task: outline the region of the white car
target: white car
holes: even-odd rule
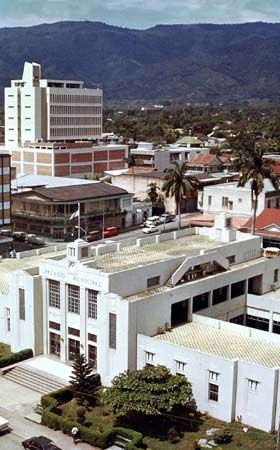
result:
[[[2,417],[0,417],[0,434],[3,434],[11,430],[10,429],[10,428],[8,420],[7,420]]]
[[[30,244],[40,245],[44,245],[45,243],[45,241],[41,238],[38,237],[34,234],[27,234],[26,238],[26,242]]]
[[[143,229],[143,233],[148,234],[152,234],[159,233],[162,231],[159,228],[154,225],[149,225],[151,226],[148,226]]]

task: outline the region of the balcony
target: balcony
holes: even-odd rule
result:
[[[69,221],[70,217],[72,213],[66,213],[68,214],[60,213],[56,212],[50,213],[46,211],[26,211],[17,209],[13,209],[12,215],[17,216],[45,220],[63,221],[61,220]],[[81,213],[81,219],[86,219],[94,217],[98,217],[102,218],[104,213],[105,217],[113,215],[118,215],[122,212],[120,208],[106,208],[103,214],[103,210],[93,210],[89,212],[85,213]]]

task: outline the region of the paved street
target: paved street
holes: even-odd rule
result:
[[[70,436],[65,435],[61,432],[52,430],[23,418],[33,412],[33,407],[39,402],[41,395],[31,390],[4,378],[5,377],[0,377],[0,415],[8,420],[11,428],[12,428],[12,432],[8,434],[0,436],[0,450],[15,450],[24,449],[21,445],[22,440],[26,439],[32,436],[43,435],[51,439],[63,450],[93,450],[93,447],[84,443],[74,445]]]

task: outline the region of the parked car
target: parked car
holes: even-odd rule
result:
[[[144,224],[146,226],[155,225],[155,226],[160,224],[161,223],[160,221],[160,217],[158,216],[150,216],[152,217],[148,217]]]
[[[162,214],[160,217],[160,223],[167,223],[172,222],[175,218],[175,216],[170,214]]]
[[[38,436],[36,437],[32,437],[22,442],[22,446],[26,449],[31,450],[63,450],[57,446],[56,445],[53,441],[46,437],[42,436]]]
[[[39,245],[44,245],[45,243],[45,241],[41,238],[37,236],[34,234],[27,234],[26,238],[26,242],[30,244]]]
[[[25,241],[26,239],[26,234],[27,233],[23,232],[17,231],[19,232],[13,232],[12,236],[14,240],[19,241]]]
[[[109,227],[104,229],[104,238],[115,236],[119,234],[119,231],[117,227]]]
[[[8,420],[7,420],[0,416],[0,434],[3,434],[9,431],[10,431],[10,429]]]
[[[96,231],[89,232],[87,236],[86,235],[85,239],[87,242],[92,242],[98,240],[102,238],[102,232],[99,230],[94,230]]]
[[[148,226],[143,229],[143,233],[148,234],[160,233],[162,231],[159,228],[154,225],[149,225],[151,226]]]
[[[12,230],[8,229],[1,229],[0,231],[0,235],[10,237],[12,237]]]

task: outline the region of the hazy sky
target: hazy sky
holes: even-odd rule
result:
[[[47,22],[53,22],[63,20],[81,20],[102,21],[110,24],[133,28],[146,28],[161,23],[195,23],[199,22],[222,23],[234,23],[252,21],[280,22],[280,0],[0,0],[0,27],[25,26]]]

